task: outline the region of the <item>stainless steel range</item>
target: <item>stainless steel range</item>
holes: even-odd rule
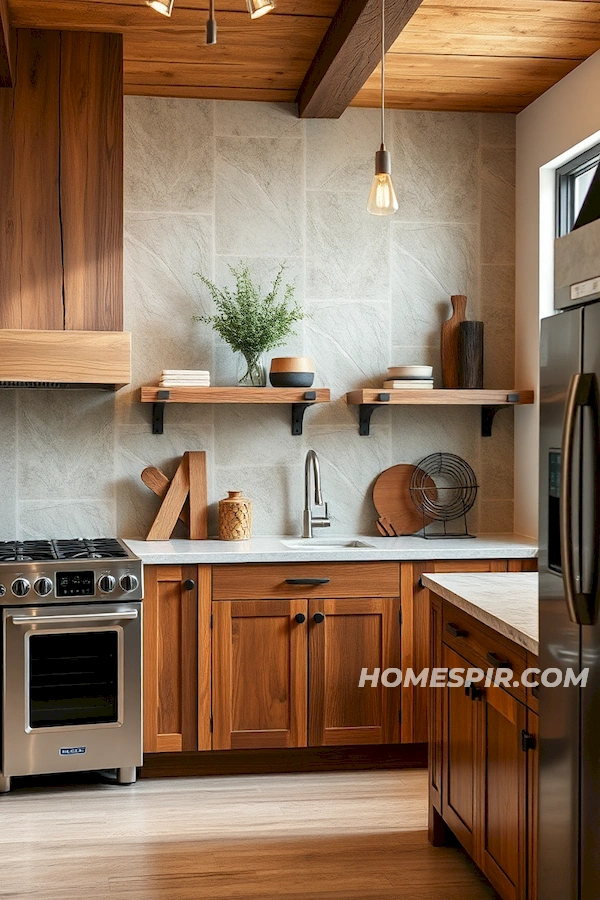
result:
[[[0,793],[9,791],[11,776],[111,769],[115,769],[120,783],[133,783],[136,778],[136,767],[142,764],[142,606],[143,586],[141,561],[116,539],[0,542],[0,610],[2,614],[2,693]]]

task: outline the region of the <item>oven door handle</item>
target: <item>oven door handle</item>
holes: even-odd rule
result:
[[[138,618],[138,610],[127,610],[125,611],[105,612],[93,614],[74,614],[31,616],[11,616],[14,625],[33,624],[75,623],[82,622],[91,622],[99,620],[134,620]]]

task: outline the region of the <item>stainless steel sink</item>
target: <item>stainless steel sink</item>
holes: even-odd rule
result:
[[[285,546],[294,549],[306,550],[306,551],[323,549],[332,550],[363,549],[373,549],[373,545],[359,540],[333,540],[322,540],[311,538],[306,538],[299,540],[281,541]]]

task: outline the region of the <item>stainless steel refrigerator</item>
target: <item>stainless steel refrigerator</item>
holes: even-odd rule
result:
[[[600,223],[596,222],[555,241],[555,306],[561,311],[542,321],[540,370],[540,668],[589,670],[587,686],[540,687],[539,804],[539,839],[538,880],[539,900],[600,900],[600,627],[598,587],[599,549],[599,485],[600,447],[598,402],[600,378]]]

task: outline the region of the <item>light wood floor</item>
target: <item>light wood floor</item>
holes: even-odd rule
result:
[[[103,784],[21,787],[0,798],[0,899],[5,900],[225,900],[271,900],[491,900],[496,896],[461,851],[451,848],[431,848],[426,839],[426,773],[419,770],[190,778],[145,780],[130,788]]]

